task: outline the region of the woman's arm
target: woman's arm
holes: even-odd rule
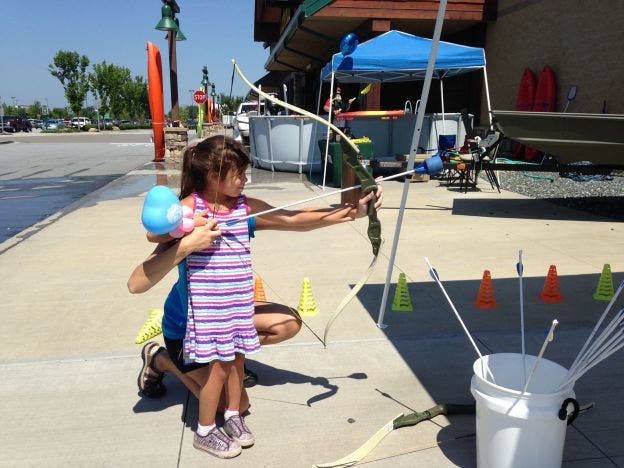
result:
[[[256,217],[256,230],[269,230],[307,231],[353,220],[367,215],[367,203],[372,199],[372,194],[368,194],[360,199],[357,205],[346,204],[336,207],[303,209],[299,210],[280,210]],[[264,201],[248,197],[248,203],[252,214],[274,208]],[[383,190],[378,186],[375,208],[379,210],[382,204]]]
[[[171,241],[169,243],[159,244],[151,255],[143,262],[134,269],[127,283],[129,292],[133,294],[142,293],[150,289],[167,275],[167,273],[191,253],[197,251],[205,249],[216,239],[221,235],[215,220],[209,218],[205,225],[196,227],[193,231],[179,240]]]

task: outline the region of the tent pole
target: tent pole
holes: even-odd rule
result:
[[[321,73],[319,76],[319,88],[317,101],[317,105],[316,114],[319,115],[320,115],[320,107],[322,91],[323,84],[322,77],[322,70]]]
[[[440,87],[441,102],[442,118],[442,127],[441,134],[444,135],[446,134],[445,129],[445,115],[444,100],[443,79],[439,79]]]
[[[417,115],[415,129],[412,139],[410,153],[408,161],[407,170],[413,169],[418,148],[427,101],[435,64],[447,2],[447,0],[440,0],[439,5],[425,78],[421,95],[421,104],[418,110]],[[394,236],[384,288],[377,324],[378,328],[385,328],[388,326],[383,323],[390,283],[392,276],[401,227],[410,184],[410,180],[406,178],[404,182],[400,208],[395,229]]]
[[[327,167],[328,155],[329,144],[330,132],[331,130],[329,125],[327,125],[326,141],[325,156],[323,175],[322,189],[325,190],[326,178]],[[328,123],[332,122],[331,121],[331,117],[333,109],[333,99],[334,79],[335,75],[333,71],[331,74],[330,91],[330,101],[328,119]]]
[[[491,104],[489,92],[489,87],[488,83],[486,67],[484,67],[483,70],[484,77],[484,81],[488,111],[488,117],[490,125],[490,130],[494,130],[492,118],[491,108]],[[498,186],[502,185],[501,184],[500,172],[498,171],[494,172]]]
[[[483,70],[484,78],[484,82],[486,94],[487,105],[488,111],[488,115],[490,126],[490,130],[494,130],[491,112],[491,106],[489,90],[487,74],[486,67],[484,67]]]
[[[316,115],[320,115],[320,107],[322,92],[323,83],[322,78],[322,69],[319,73],[319,89],[318,93],[317,104]],[[314,161],[314,157],[312,157],[312,162],[310,165],[309,176],[309,180],[312,181],[312,172]],[[315,130],[311,138],[316,139],[318,134]],[[316,121],[313,128],[316,129],[318,124]],[[319,157],[321,156],[319,149]]]

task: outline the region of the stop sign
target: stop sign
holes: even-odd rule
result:
[[[194,101],[198,104],[202,104],[206,102],[207,98],[207,97],[205,92],[201,90],[197,90],[193,95],[193,97]]]

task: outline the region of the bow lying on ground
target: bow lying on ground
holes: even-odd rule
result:
[[[381,229],[381,224],[377,216],[375,205],[377,200],[375,194],[377,186],[374,179],[360,162],[358,157],[360,151],[356,144],[342,131],[330,122],[306,110],[285,102],[264,92],[252,84],[244,75],[234,59],[232,61],[235,71],[248,87],[266,99],[292,111],[313,119],[330,128],[339,136],[343,153],[343,160],[354,170],[357,177],[360,181],[363,193],[367,194],[372,193],[372,197],[368,205],[368,214],[369,224],[367,234],[370,240],[374,257],[367,271],[363,277],[351,290],[339,305],[326,325],[322,342],[326,348],[329,329],[339,315],[349,302],[353,299],[369,278],[376,264],[382,242]]]
[[[475,414],[475,405],[439,404],[431,408],[422,412],[416,412],[405,415],[401,414],[387,423],[360,447],[348,455],[336,461],[314,465],[313,468],[329,468],[348,467],[356,464],[365,457],[391,432],[395,429],[403,427],[412,426],[440,415],[471,414]]]

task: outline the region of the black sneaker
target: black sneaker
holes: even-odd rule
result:
[[[246,365],[244,367],[244,376],[243,383],[245,388],[249,388],[254,386],[257,384],[258,376],[257,374],[248,369]]]

